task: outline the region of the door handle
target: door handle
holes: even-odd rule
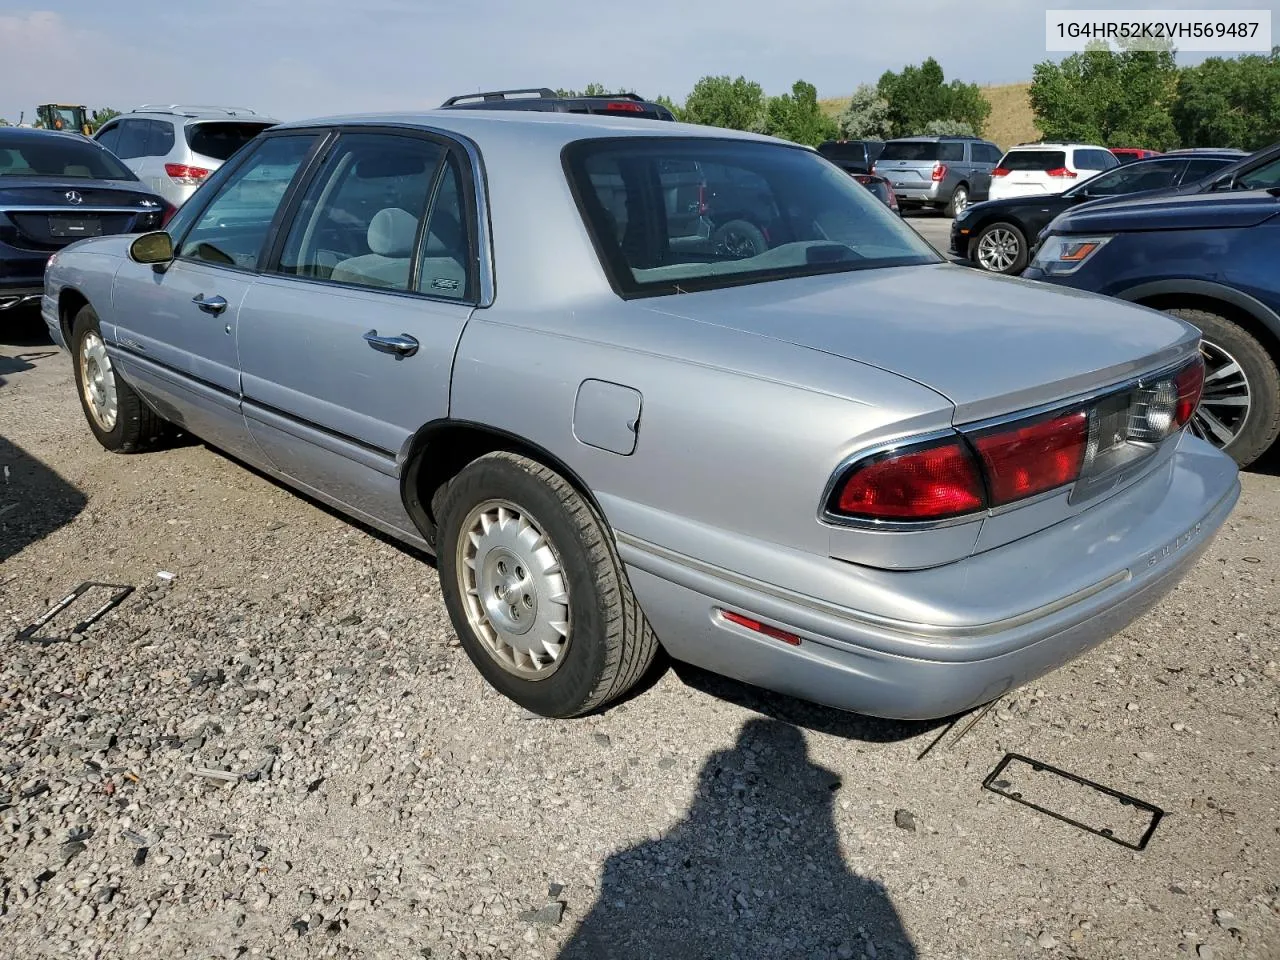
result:
[[[206,299],[203,294],[198,294],[192,298],[192,303],[196,305],[202,310],[215,315],[220,314],[227,308],[228,303],[224,297],[220,296],[216,296]]]
[[[379,336],[375,328],[364,335],[364,339],[370,346],[379,351],[394,354],[397,358],[414,355],[419,347],[419,341],[410,335],[404,334],[397,336]]]

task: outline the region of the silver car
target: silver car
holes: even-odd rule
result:
[[[162,196],[175,207],[180,207],[207,176],[259,133],[277,123],[248,109],[210,106],[148,104],[113,119],[95,133],[94,139],[113,152],[150,188]]]
[[[1159,600],[1187,571],[1235,505],[1240,489],[1233,461],[1185,431],[1204,378],[1194,328],[1153,310],[950,265],[858,183],[812,151],[765,137],[703,127],[573,115],[454,110],[281,124],[211,176],[161,233],[84,240],[55,255],[49,267],[42,312],[54,338],[69,350],[88,427],[109,451],[141,451],[182,429],[404,542],[434,551],[451,621],[476,668],[507,697],[540,715],[570,717],[597,709],[632,688],[659,653],[838,708],[897,718],[939,718],[994,699],[1109,637]],[[666,182],[694,163],[755,193],[766,250],[689,243],[683,224],[675,244]]]

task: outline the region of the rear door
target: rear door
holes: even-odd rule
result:
[[[135,171],[146,186],[158,193],[163,193],[168,181],[168,174],[165,168],[166,159],[175,146],[175,135],[172,123],[154,119],[136,121],[143,124],[146,130],[144,152],[137,160],[138,165]]]
[[[1072,163],[1079,178],[1084,179],[1114,168],[1120,165],[1118,159],[1110,151],[1097,148],[1074,148]]]
[[[266,141],[206,194],[199,208],[185,205],[168,225],[176,246],[176,259],[164,270],[126,260],[116,274],[110,314],[113,325],[106,333],[118,363],[132,384],[167,418],[199,437],[251,462],[261,463],[262,457],[250,438],[240,411],[240,379],[236,337],[239,307],[256,276],[259,260],[290,185],[320,138],[315,134],[297,134]]]
[[[468,156],[460,145],[426,134],[361,129],[342,132],[300,198],[266,275],[250,290],[240,310],[238,339],[246,424],[279,469],[301,485],[383,527],[414,537],[418,533],[401,503],[397,455],[422,424],[448,415],[450,376],[455,348],[478,297],[474,188]]]

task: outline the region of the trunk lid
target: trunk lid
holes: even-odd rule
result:
[[[143,231],[160,227],[164,211],[163,201],[139,184],[121,181],[66,178],[4,176],[0,180],[0,239],[18,248],[39,251],[55,250],[86,237]]]
[[[933,389],[956,405],[955,422],[969,422],[1042,405],[1104,387],[1184,356],[1199,336],[1193,327],[1162,313],[1069,288],[1049,286],[948,265],[876,269],[830,276],[792,279],[685,294],[649,301],[647,309],[803,346],[884,369]]]

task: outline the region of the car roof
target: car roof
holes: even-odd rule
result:
[[[1016,150],[1031,150],[1096,149],[1111,152],[1108,148],[1096,144],[1065,142],[1053,142],[1044,141],[1038,142],[1016,144],[1008,148],[1007,153]]]
[[[52,130],[39,128],[17,127],[0,127],[0,137],[11,142],[18,142],[60,138],[64,140],[75,140],[81,142],[86,142],[87,138],[77,131],[69,130]]]
[[[520,140],[531,136],[563,145],[583,139],[630,137],[673,137],[741,140],[778,144],[799,148],[796,143],[766,135],[702,125],[615,116],[555,112],[448,108],[428,111],[328,116],[279,124],[273,130],[324,128],[339,126],[396,126],[456,134],[474,140],[482,146],[507,141],[518,148]]]
[[[985,138],[972,135],[960,135],[916,135],[899,137],[895,137],[885,142],[907,142],[911,141],[920,142],[927,142],[947,140],[976,141],[985,141]]]
[[[159,104],[144,104],[120,115],[122,117],[163,117],[189,119],[221,119],[229,121],[239,121],[277,123],[275,119],[260,114],[249,108],[207,105]]]

